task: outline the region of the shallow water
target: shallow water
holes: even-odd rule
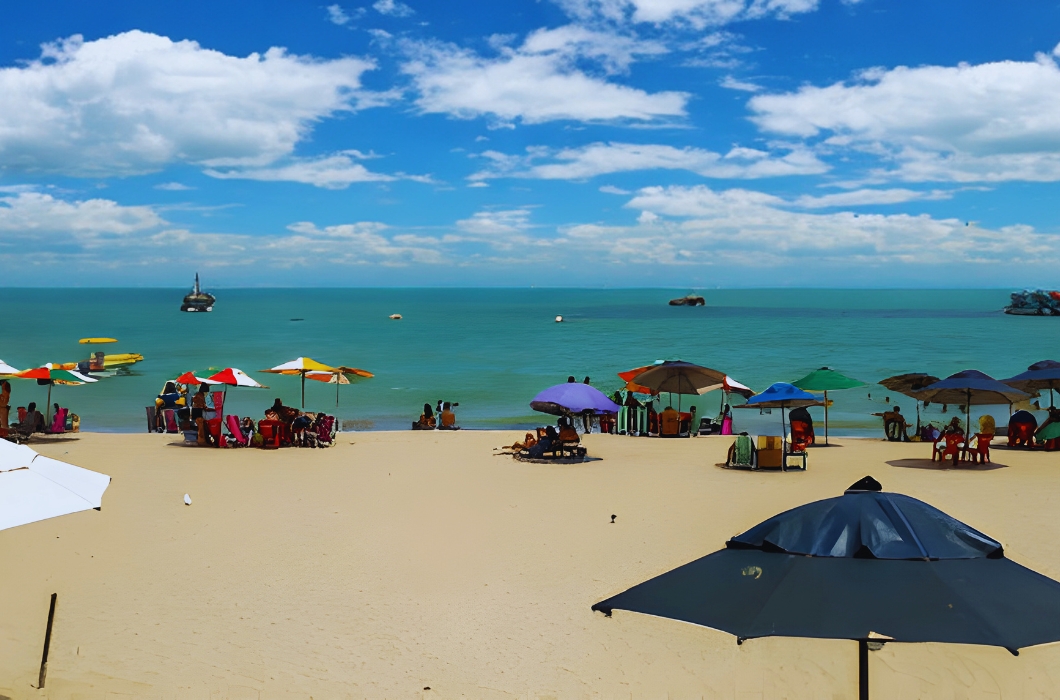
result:
[[[622,385],[615,373],[659,359],[679,358],[713,367],[760,391],[775,381],[792,381],[825,364],[868,383],[902,372],[923,371],[942,376],[971,367],[1003,379],[1037,361],[1060,356],[1060,319],[1006,316],[1000,312],[1008,297],[1008,290],[719,290],[705,292],[706,308],[668,307],[667,300],[687,290],[433,289],[219,289],[216,310],[206,315],[179,312],[183,289],[21,289],[2,291],[8,309],[20,309],[0,325],[0,358],[19,368],[87,358],[89,348],[144,354],[132,376],[108,377],[93,385],[54,388],[52,399],[80,414],[84,430],[144,431],[144,410],[168,379],[188,370],[239,366],[271,389],[230,389],[226,412],[259,417],[276,396],[298,406],[300,380],[257,371],[303,355],[328,363],[368,368],[376,377],[339,387],[340,405],[335,409],[335,386],[307,381],[307,407],[331,411],[363,428],[405,429],[428,401],[457,400],[459,422],[467,428],[518,428],[548,421],[527,406],[537,391],[574,375],[609,393]],[[882,433],[873,412],[885,411],[889,395],[913,420],[914,403],[876,386],[829,393],[835,403],[829,415],[833,435],[874,435]],[[12,405],[45,400],[47,389],[27,380],[14,381]],[[779,422],[779,415],[737,410],[737,429],[753,430]],[[695,399],[700,415],[716,415],[721,397],[716,392]],[[118,337],[117,345],[78,346],[77,339],[88,336]],[[949,418],[939,408],[933,405],[924,415],[934,421]],[[972,410],[1005,416],[1007,406]]]

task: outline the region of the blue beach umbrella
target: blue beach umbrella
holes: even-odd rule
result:
[[[822,405],[817,397],[788,383],[779,382],[772,385],[760,394],[751,397],[745,405],[735,408],[782,408],[782,436],[787,435],[785,410],[790,408]]]
[[[590,411],[595,414],[618,413],[621,407],[601,392],[590,385],[579,383],[569,382],[548,388],[536,395],[530,403],[530,407],[534,410],[552,415],[559,415],[576,414]]]
[[[1029,366],[1027,371],[1010,378],[1000,381],[1016,389],[1030,393],[1046,389],[1050,390],[1050,406],[1053,406],[1053,390],[1060,389],[1060,362],[1052,360],[1044,360]]]
[[[956,373],[911,395],[921,401],[932,401],[937,403],[962,404],[966,407],[967,432],[971,434],[970,405],[1003,405],[1029,399],[1030,395],[993,378],[980,371],[971,369]]]

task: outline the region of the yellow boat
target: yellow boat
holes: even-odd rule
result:
[[[97,337],[92,337],[88,338],[83,338],[79,340],[79,344],[98,344],[113,343],[118,341],[113,338]]]
[[[133,353],[119,353],[115,354],[104,355],[102,369],[105,370],[113,370],[129,366],[144,359],[143,354]],[[53,364],[53,366],[59,369],[72,370],[78,370],[79,362]],[[90,361],[93,365],[93,371],[99,371],[99,367],[94,358]]]

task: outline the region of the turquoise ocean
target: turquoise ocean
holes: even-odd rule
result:
[[[2,292],[9,311],[0,325],[0,358],[18,368],[86,359],[91,349],[144,354],[129,376],[107,377],[92,385],[54,387],[53,400],[81,415],[83,431],[146,431],[145,410],[167,380],[183,372],[238,366],[270,389],[229,389],[225,412],[260,418],[276,396],[289,405],[299,405],[300,380],[258,371],[304,355],[327,364],[361,367],[376,375],[339,388],[339,407],[335,407],[335,386],[307,381],[307,409],[332,411],[354,429],[407,429],[426,402],[459,401],[458,422],[469,429],[524,428],[553,420],[530,410],[528,403],[537,392],[574,374],[608,393],[622,386],[615,373],[661,359],[681,359],[716,368],[759,391],[776,381],[791,381],[825,365],[870,384],[863,388],[830,393],[832,435],[881,435],[880,420],[870,414],[887,409],[887,397],[914,420],[913,400],[892,395],[874,382],[897,373],[921,371],[941,376],[972,367],[998,378],[1013,376],[1041,359],[1060,359],[1060,319],[1003,315],[1009,290],[719,290],[703,292],[706,307],[669,307],[666,301],[688,290],[644,289],[393,289],[221,289],[213,313],[193,314],[179,312],[183,289],[7,289]],[[12,406],[45,401],[47,389],[31,380],[13,380]],[[779,423],[779,417],[746,410],[734,413],[738,431]],[[716,415],[721,397],[716,392],[693,398],[700,415]],[[116,337],[119,343],[100,346],[78,345],[79,337]],[[930,420],[947,420],[940,408],[934,405],[923,415]],[[1008,407],[975,408],[973,416],[987,411],[1000,418]],[[693,397],[681,397],[685,410]]]

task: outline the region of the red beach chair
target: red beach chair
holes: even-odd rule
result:
[[[794,420],[790,422],[791,436],[790,448],[789,453],[800,453],[805,451],[808,446],[812,444],[814,437],[812,429],[805,421]]]
[[[281,447],[284,425],[281,421],[271,420],[263,420],[258,422],[258,429],[263,439],[265,448],[273,449]]]
[[[932,461],[943,461],[948,457],[952,457],[953,466],[957,466],[965,441],[965,436],[958,434],[953,433],[942,435],[933,445]]]
[[[226,425],[236,446],[245,447],[249,444],[247,439],[241,428],[238,416],[232,415],[225,416]]]
[[[207,433],[214,442],[215,446],[220,447],[224,446],[224,440],[222,434],[222,418],[214,418],[204,421]]]
[[[165,433],[178,433],[179,431],[176,415],[176,411],[173,409],[164,409],[163,414],[165,426]]]
[[[990,444],[995,435],[991,434],[977,433],[973,437],[975,441],[975,446],[971,447],[971,440],[969,440],[964,450],[965,458],[974,463],[977,462],[986,463],[990,463]]]

